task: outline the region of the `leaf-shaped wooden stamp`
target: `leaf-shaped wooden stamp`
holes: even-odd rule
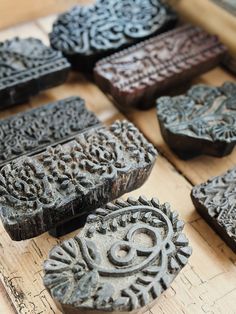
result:
[[[76,136],[76,138],[64,144],[53,147],[48,147],[46,151],[32,157],[24,156],[9,163],[0,170],[0,213],[4,226],[13,240],[22,240],[36,236],[61,224],[97,208],[128,192],[141,186],[148,177],[154,164],[157,153],[152,144],[148,142],[135,126],[127,121],[116,121],[109,127],[100,126],[94,127]]]
[[[192,190],[191,194],[192,200],[196,208],[202,216],[232,249],[236,254],[236,168],[233,168],[222,175],[209,179],[208,181],[199,185],[195,186]]]
[[[100,122],[95,114],[86,109],[84,100],[79,97],[70,97],[31,110],[14,115],[0,121],[0,167],[12,160],[23,155],[32,155],[43,150],[50,145],[55,145],[67,141],[71,139],[81,132],[84,132],[87,128],[98,126]]]
[[[182,158],[189,158],[201,154],[206,154],[221,157],[231,153],[236,143],[236,83],[231,82],[227,82],[219,87],[213,87],[201,84],[194,86],[184,95],[173,97],[162,97],[157,100],[157,114],[161,130],[163,137],[169,146]]]
[[[74,313],[80,313],[84,310],[86,314],[111,312],[134,313],[149,309],[162,292],[166,290],[183,267],[187,264],[191,251],[186,237],[182,232],[184,225],[183,221],[179,220],[177,212],[171,210],[168,203],[162,204],[156,199],[149,200],[144,197],[139,197],[139,199],[129,198],[125,201],[119,200],[109,204],[102,209],[98,209],[95,213],[88,217],[86,224],[79,235],[53,248],[49,254],[49,258],[44,264],[44,284],[52,296],[65,312],[70,310]]]
[[[177,15],[166,5],[159,0],[147,0],[143,1],[137,0],[97,0],[94,5],[86,6],[77,6],[67,12],[61,14],[54,24],[52,32],[50,34],[50,40],[52,47],[63,52],[74,68],[81,70],[92,70],[94,65],[97,60],[121,49],[136,43],[155,34],[159,33],[173,26],[177,19]]]
[[[94,72],[96,81],[99,87],[113,97],[118,107],[124,111],[128,110],[133,107],[144,109],[154,106],[157,95],[164,92],[169,88],[182,84],[195,76],[205,72],[214,67],[218,64],[226,52],[226,48],[220,43],[216,36],[211,35],[199,28],[189,25],[184,25],[147,40],[141,43],[105,58],[97,63]]]
[[[0,68],[0,109],[6,107],[16,104],[22,103],[28,100],[30,96],[34,95],[43,90],[62,84],[66,80],[70,67],[70,65],[67,60],[63,57],[62,53],[44,45],[39,39],[31,38],[20,39],[16,37],[14,38],[0,43],[0,57],[1,61]]]

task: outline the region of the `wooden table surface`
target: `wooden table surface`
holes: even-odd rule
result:
[[[145,112],[135,111],[125,117],[133,122],[158,149],[159,155],[151,175],[147,182],[140,189],[128,194],[135,195],[144,194],[149,197],[156,196],[163,202],[168,201],[186,223],[185,230],[193,249],[193,253],[188,264],[179,275],[168,290],[159,298],[155,306],[146,313],[154,314],[163,313],[218,313],[231,314],[236,313],[236,256],[221,239],[196,212],[190,198],[190,193],[192,186],[205,180],[212,176],[220,174],[236,164],[236,150],[229,156],[222,158],[215,158],[207,156],[201,156],[188,161],[182,161],[173,154],[162,139],[156,117],[155,108]],[[30,240],[18,242],[12,242],[0,223],[0,274],[2,283],[0,287],[0,314],[23,313],[44,314],[60,313],[42,284],[42,264],[52,246],[78,232],[78,230],[59,239],[55,239],[47,233]],[[103,122],[107,123],[124,117],[115,107],[109,99],[90,81],[79,73],[72,73],[64,85],[46,91],[37,96],[33,97],[29,103],[13,107],[0,113],[1,118],[56,100],[73,95],[79,95],[86,100],[88,108],[94,111]],[[34,36],[48,43],[48,34],[55,16],[50,16],[0,32],[0,41],[17,35],[21,37]],[[219,67],[196,79],[193,83],[201,82],[217,86],[226,80],[235,81],[236,78]]]

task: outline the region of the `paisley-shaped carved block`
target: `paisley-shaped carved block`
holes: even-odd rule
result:
[[[119,312],[125,313],[129,312],[136,313],[148,306],[148,310],[152,304],[170,285],[179,272],[186,264],[191,253],[187,238],[182,232],[184,225],[183,221],[179,220],[177,213],[171,210],[168,203],[162,204],[156,199],[147,200],[144,196],[137,199],[129,198],[125,201],[119,200],[108,204],[103,208],[97,209],[95,213],[89,216],[86,224],[79,235],[62,243],[51,250],[49,254],[49,258],[44,264],[44,283],[51,295],[66,313],[80,313],[84,310],[88,314],[92,313]]]
[[[22,103],[28,100],[30,96],[34,95],[43,90],[62,84],[66,79],[71,65],[68,62],[63,56],[61,52],[56,51],[51,48],[44,45],[40,40],[33,38],[20,39],[16,37],[14,38],[0,43],[0,57],[1,61],[0,68],[0,109],[6,107],[16,104]]]
[[[230,247],[236,254],[236,168],[233,168],[220,176],[214,177],[203,183],[194,187],[191,193],[192,200],[196,208],[201,215]]]
[[[157,100],[157,114],[161,130],[163,137],[167,143],[180,157],[186,159],[201,154],[206,154],[221,157],[230,154],[236,143],[236,83],[230,82],[226,82],[220,87],[213,87],[201,84],[193,86],[186,94],[174,97],[162,97]]]
[[[154,105],[156,96],[171,87],[179,85],[195,76],[205,72],[217,65],[227,49],[219,42],[216,36],[210,35],[199,28],[189,25],[185,25],[160,35],[159,35],[104,59],[97,63],[94,72],[96,82],[102,90],[112,95],[118,106],[123,110],[127,110],[131,107],[137,107],[143,109],[147,109]]]
[[[41,107],[11,116],[10,117],[0,121],[0,167],[6,163],[22,155],[31,155],[43,150],[43,149],[49,145],[54,145],[65,141],[72,138],[81,132],[93,126],[97,126],[100,122],[94,113],[91,112],[86,109],[84,100],[79,97],[70,97]]]
[[[61,51],[68,59],[74,68],[81,70],[92,70],[95,63],[99,59],[123,48],[136,43],[150,36],[161,32],[175,25],[177,17],[173,11],[159,0],[97,0],[96,3],[90,6],[76,6],[71,10],[59,16],[53,26],[53,29],[50,35],[50,40],[52,47]]]
[[[141,186],[149,175],[157,155],[156,150],[132,124],[126,121],[116,121],[108,128],[99,126],[80,134],[73,140],[65,144],[47,148],[43,153],[30,157],[22,157],[4,166],[0,172],[0,214],[5,228],[13,240],[22,240],[36,236],[78,216],[87,213],[128,192]]]

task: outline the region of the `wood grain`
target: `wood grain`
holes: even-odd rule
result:
[[[150,177],[142,187],[130,194],[135,195],[144,194],[149,197],[156,196],[163,202],[168,201],[180,214],[181,218],[186,221],[185,231],[193,248],[193,254],[188,265],[183,270],[171,286],[158,300],[154,307],[145,314],[200,313],[219,313],[236,314],[236,308],[235,300],[236,294],[236,256],[199,216],[194,208],[190,198],[190,191],[193,183],[200,182],[211,175],[219,173],[235,163],[236,157],[235,152],[228,157],[222,159],[203,157],[197,158],[189,162],[184,162],[176,158],[163,141],[158,128],[155,109],[144,112],[134,112],[128,116],[159,149],[161,154],[158,158]],[[18,313],[43,314],[60,313],[42,284],[42,264],[52,246],[74,235],[78,230],[59,239],[53,238],[47,233],[30,240],[19,242],[12,242],[0,223],[0,277],[4,290],[0,290],[1,306],[0,313],[14,313],[14,307]],[[67,82],[63,85],[44,92],[35,97],[28,103],[0,112],[0,118],[65,97],[73,95],[78,95],[86,99],[89,108],[98,114],[101,120],[107,123],[123,117],[108,98],[97,88],[89,78],[77,73],[72,73]],[[29,33],[47,42],[47,33],[50,29],[54,17],[49,17],[24,25],[19,28],[13,28],[0,33],[0,39],[17,34],[26,37]],[[235,79],[219,68],[202,76],[199,80],[215,85],[226,79]],[[3,291],[6,291],[13,305],[12,311],[9,307],[9,303]]]

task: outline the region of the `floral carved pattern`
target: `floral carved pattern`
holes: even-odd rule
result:
[[[206,219],[235,252],[236,252],[236,168],[233,168],[222,175],[213,178],[204,183],[194,187],[191,194],[193,202],[196,207],[199,211],[202,216]]]
[[[85,309],[90,310],[94,309],[102,311],[132,311],[147,305],[160,296],[163,291],[167,289],[179,272],[186,264],[191,253],[191,249],[188,245],[188,240],[182,232],[184,223],[178,219],[178,214],[172,211],[167,203],[161,205],[157,199],[148,200],[144,197],[139,197],[139,199],[129,198],[125,201],[119,200],[95,211],[95,214],[90,215],[85,226],[80,234],[73,239],[68,240],[51,250],[49,258],[44,264],[45,277],[43,282],[51,294],[62,306],[71,306],[78,310]]]
[[[17,240],[34,236],[46,231],[67,218],[82,214],[86,211],[96,208],[110,200],[138,187],[146,180],[152,168],[157,154],[154,148],[132,124],[126,121],[117,121],[108,128],[98,126],[87,130],[65,144],[49,147],[43,152],[32,157],[23,157],[3,167],[0,172],[0,205],[2,209],[1,216],[4,224],[13,239]],[[30,229],[30,236],[28,234],[28,218],[35,227]],[[131,147],[131,141],[135,136],[136,140]],[[20,230],[20,234],[16,233]]]
[[[0,121],[0,166],[9,161],[15,158],[29,153],[31,154],[41,150],[45,147],[51,144],[56,144],[74,136],[92,126],[98,125],[99,121],[94,114],[85,108],[84,100],[78,97],[70,97],[27,112],[22,113]]]
[[[162,97],[157,100],[157,114],[160,122],[164,137],[168,134],[191,139],[194,144],[193,145],[200,141],[205,141],[206,145],[212,144],[216,143],[233,144],[229,147],[233,147],[236,140],[236,84],[232,82],[226,82],[220,87],[213,87],[201,84],[194,86],[184,95],[173,97]],[[181,143],[183,151],[185,148],[184,139]],[[171,145],[172,140],[169,140]]]
[[[80,54],[83,55],[90,55],[106,51],[116,50],[124,46],[130,45],[139,41],[144,38],[161,31],[165,27],[176,20],[176,15],[166,6],[158,0],[98,0],[94,5],[85,7],[83,6],[76,6],[71,10],[59,16],[58,20],[54,23],[52,32],[50,35],[50,39],[52,46],[61,51],[66,55]]]

